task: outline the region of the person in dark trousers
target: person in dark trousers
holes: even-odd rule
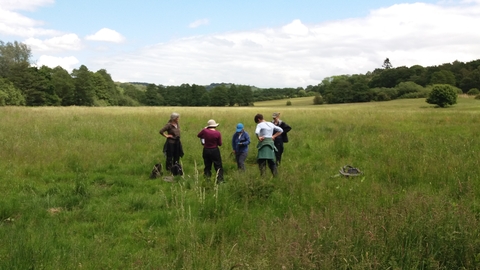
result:
[[[233,134],[232,139],[232,145],[233,153],[234,153],[237,165],[237,168],[242,171],[245,171],[245,161],[248,155],[248,150],[250,142],[250,137],[248,133],[244,130],[244,126],[242,123],[238,123],[236,128],[236,132]]]
[[[166,157],[166,170],[171,171],[173,165],[179,162],[180,158],[184,156],[183,148],[180,139],[180,130],[179,121],[180,115],[175,112],[171,114],[170,119],[166,125],[158,132],[167,139],[164,145],[163,151]]]
[[[281,162],[282,157],[284,150],[284,143],[288,143],[288,133],[291,129],[291,127],[286,123],[280,119],[280,114],[279,112],[275,112],[272,116],[273,120],[272,121],[273,124],[281,128],[282,128],[283,131],[281,135],[275,138],[274,143],[274,144],[277,149],[275,153],[276,159],[276,165],[279,166]]]
[[[274,141],[277,137],[281,135],[283,131],[280,127],[276,126],[272,123],[265,121],[262,114],[257,114],[254,118],[255,123],[257,123],[255,133],[259,141],[257,147],[258,151],[257,160],[262,177],[265,173],[267,163],[274,177],[277,175],[277,167],[275,161],[275,153],[276,149],[274,145]]]
[[[211,178],[211,168],[213,163],[214,168],[216,172],[216,182],[219,183],[223,182],[223,169],[222,160],[219,147],[222,145],[222,137],[220,132],[216,130],[219,124],[215,122],[216,121],[212,119],[207,122],[207,126],[198,133],[197,137],[204,140],[204,145],[203,152],[202,156],[204,161],[204,176],[207,178]]]

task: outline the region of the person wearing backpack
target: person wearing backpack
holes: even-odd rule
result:
[[[223,166],[219,146],[223,145],[222,144],[222,137],[220,132],[216,129],[219,124],[215,120],[211,119],[207,122],[207,126],[198,133],[197,137],[203,140],[203,151],[202,155],[204,162],[204,176],[207,178],[211,178],[211,168],[213,163],[214,168],[216,172],[216,180],[217,184],[223,182]]]
[[[233,134],[232,139],[232,146],[233,152],[235,156],[236,161],[238,170],[245,171],[245,161],[247,157],[248,153],[248,150],[250,142],[250,137],[248,133],[244,130],[244,126],[242,123],[238,123],[236,128],[236,132]]]
[[[272,116],[273,120],[272,121],[273,124],[283,129],[283,131],[281,135],[275,138],[274,143],[274,144],[277,149],[275,153],[276,159],[276,163],[277,167],[280,165],[282,157],[284,150],[284,143],[288,143],[288,133],[291,129],[291,127],[286,123],[280,119],[280,114],[279,112],[275,112]]]
[[[158,132],[167,139],[164,145],[163,151],[166,158],[166,170],[171,172],[175,175],[180,174],[184,174],[179,163],[180,158],[184,156],[183,148],[180,139],[180,130],[179,121],[180,115],[175,112],[171,114],[170,119],[164,127]]]
[[[260,172],[262,176],[265,174],[266,166],[267,162],[273,176],[277,176],[277,167],[275,161],[275,154],[276,148],[274,144],[275,139],[282,134],[283,130],[281,127],[276,126],[272,123],[265,121],[262,114],[257,114],[254,118],[255,123],[257,123],[255,133],[259,141],[257,147],[258,152],[257,155],[257,162],[259,166]]]

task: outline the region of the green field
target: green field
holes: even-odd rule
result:
[[[459,97],[457,105],[444,109],[435,108],[421,99],[398,100],[386,102],[312,106],[313,97],[290,99],[292,106],[286,106],[287,100],[254,103],[254,107],[193,108],[181,107],[98,107],[0,107],[0,269],[480,269],[480,100]],[[246,131],[254,138],[254,115],[261,112],[268,119],[274,111],[282,112],[282,119],[292,126],[278,178],[261,177],[255,162],[255,142],[251,144],[246,173],[238,173],[231,152],[230,141],[238,122],[244,123]],[[162,150],[164,139],[157,133],[174,111],[179,113],[185,157],[181,160],[186,174],[171,183],[159,179],[151,180],[148,175],[155,163],[164,162]],[[225,172],[225,184],[216,185],[203,179],[202,147],[196,135],[211,117],[220,123],[224,144],[221,148]],[[337,176],[339,169],[348,163],[362,170],[364,175],[349,178]]]

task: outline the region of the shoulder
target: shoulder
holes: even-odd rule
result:
[[[166,130],[170,128],[170,123],[168,123],[164,125],[161,130]]]
[[[284,122],[283,121],[281,126],[285,128],[290,128],[290,126],[286,123]]]

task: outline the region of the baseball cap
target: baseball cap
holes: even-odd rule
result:
[[[244,126],[242,123],[238,123],[236,128],[236,132],[239,132],[243,130]]]

